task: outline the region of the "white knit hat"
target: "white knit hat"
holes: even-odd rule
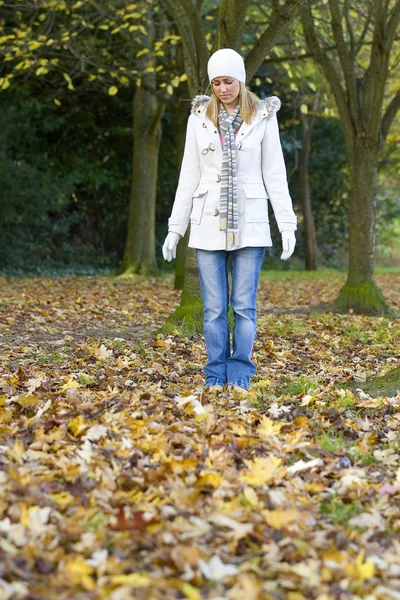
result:
[[[246,78],[245,67],[243,59],[235,50],[226,48],[216,51],[210,58],[207,67],[210,83],[214,78],[221,77],[232,77],[245,84]]]

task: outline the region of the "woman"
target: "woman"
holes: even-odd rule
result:
[[[198,95],[192,102],[192,112],[188,121],[186,143],[177,192],[169,223],[169,231],[163,247],[164,260],[171,261],[176,255],[176,247],[180,237],[184,235],[190,221],[189,247],[196,248],[204,310],[204,333],[208,354],[208,362],[204,369],[206,387],[219,390],[227,383],[238,391],[246,391],[256,370],[251,358],[256,330],[256,292],[266,246],[272,246],[268,214],[268,197],[282,237],[283,251],[281,258],[287,260],[294,251],[296,220],[288,188],[276,114],[280,107],[280,100],[274,96],[260,101],[245,86],[245,67],[242,57],[232,49],[222,49],[213,54],[208,63],[208,74],[212,89],[212,97]],[[232,287],[230,300],[234,315],[234,326],[231,346],[228,322],[229,289],[228,282],[228,259],[232,260]]]

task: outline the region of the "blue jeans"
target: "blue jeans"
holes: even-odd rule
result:
[[[261,267],[264,259],[265,247],[245,247],[240,249],[231,251],[220,250],[212,251],[196,249],[204,309],[204,333],[208,354],[208,361],[203,370],[206,376],[206,386],[232,384],[248,389],[251,377],[257,371],[251,359],[256,329],[256,295]],[[234,315],[234,325],[232,339],[232,353],[228,320],[229,293],[228,274],[228,261],[230,257],[232,262],[232,279],[231,304]]]

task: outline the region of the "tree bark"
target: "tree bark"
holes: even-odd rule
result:
[[[155,273],[157,269],[155,250],[155,228],[156,190],[158,167],[158,160],[161,137],[161,120],[165,105],[153,94],[142,87],[138,87],[133,98],[133,164],[127,238],[122,270],[123,274],[141,273],[146,275]],[[152,74],[143,79],[147,86],[155,87],[155,78]]]
[[[184,151],[187,119],[187,102],[184,100],[188,98],[189,90],[187,85],[180,85],[177,91],[177,100],[174,104],[173,109],[173,125],[175,136],[175,142],[177,161],[177,177],[179,174]],[[182,290],[184,285],[185,271],[185,259],[188,240],[188,231],[185,236],[179,242],[177,249],[175,272],[174,290]],[[180,68],[184,69],[183,60]]]
[[[349,263],[347,280],[334,304],[338,310],[352,310],[357,313],[366,314],[380,314],[388,312],[388,308],[382,293],[373,281],[375,218],[375,204],[377,169],[379,157],[379,149],[370,145],[366,138],[361,137],[355,145],[351,161],[351,188],[350,192],[351,200],[349,207]]]
[[[188,248],[186,252],[184,286],[181,297],[180,305],[175,311],[167,320],[163,327],[163,332],[168,334],[178,330],[182,334],[188,336],[203,332],[203,310],[196,255],[196,251],[192,248]]]
[[[311,119],[306,115],[302,115],[301,119],[302,123],[302,146],[299,159],[299,170],[300,194],[303,217],[304,229],[305,261],[305,267],[307,271],[312,271],[317,269],[317,249],[315,223],[312,209],[310,183],[309,182],[309,161],[311,149],[312,131],[314,120],[313,116]]]

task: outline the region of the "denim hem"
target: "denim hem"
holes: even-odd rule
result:
[[[217,385],[224,386],[226,383],[226,381],[217,377],[207,377],[206,379],[205,386],[208,387]]]

